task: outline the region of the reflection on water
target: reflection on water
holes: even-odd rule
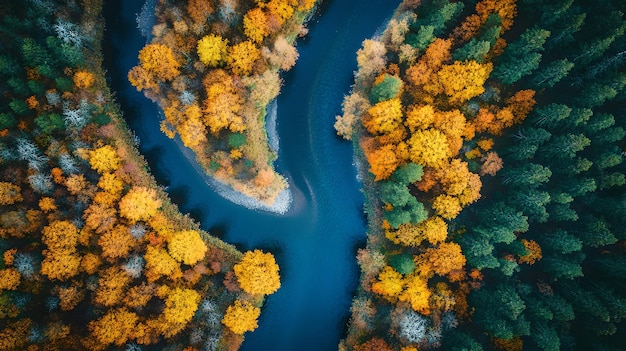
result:
[[[175,143],[159,132],[157,107],[126,82],[126,72],[137,63],[136,55],[145,42],[136,27],[135,16],[141,5],[140,1],[113,0],[105,2],[107,26],[105,53],[112,87],[116,92],[130,126],[142,141],[141,148],[159,182],[168,188],[171,196],[183,212],[191,213],[208,231],[243,250],[260,248],[274,253],[281,268],[281,290],[268,298],[256,331],[247,335],[241,350],[260,351],[316,351],[335,350],[345,330],[351,299],[358,281],[358,268],[354,259],[357,249],[364,246],[365,220],[362,213],[363,199],[352,162],[351,144],[338,140],[332,128],[335,115],[340,113],[342,97],[348,92],[356,65],[355,53],[363,39],[371,36],[398,4],[400,0],[326,0],[322,16],[311,21],[309,36],[298,47],[300,58],[295,68],[284,76],[285,83],[277,102],[277,127],[280,143],[278,170],[288,178],[293,196],[292,209],[285,215],[251,210],[228,201],[213,192],[185,158]]]

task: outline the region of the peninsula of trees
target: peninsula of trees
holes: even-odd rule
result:
[[[160,128],[169,138],[180,137],[184,146],[192,150],[198,163],[206,173],[237,191],[254,198],[267,205],[273,204],[278,194],[288,186],[286,180],[274,170],[273,163],[277,151],[270,148],[265,127],[266,106],[279,94],[281,83],[280,72],[288,70],[295,64],[298,54],[294,44],[296,37],[307,33],[303,24],[314,8],[315,0],[201,0],[175,1],[159,0],[155,9],[156,23],[151,30],[149,43],[139,52],[139,64],[127,74],[130,82],[152,100],[157,101],[165,113]]]

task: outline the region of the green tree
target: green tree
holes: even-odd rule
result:
[[[391,180],[398,183],[406,185],[417,182],[422,178],[423,174],[423,166],[410,162],[399,167],[395,170],[391,177]]]
[[[523,312],[527,307],[519,295],[511,285],[500,284],[495,289],[487,288],[483,288],[474,292],[469,296],[473,306],[480,306],[480,308],[476,309],[473,318],[473,322],[490,334],[497,338],[510,339],[516,336],[530,335],[530,324],[526,320]]]
[[[541,165],[533,163],[527,163],[520,166],[514,166],[506,168],[500,171],[503,178],[503,183],[515,187],[536,187],[543,183],[546,183],[550,178],[552,174],[550,169]]]
[[[398,96],[402,88],[403,82],[399,77],[385,74],[383,80],[377,84],[372,87],[370,94],[370,100],[372,104],[375,104],[382,101],[392,99]]]
[[[572,68],[574,67],[574,63],[570,62],[566,59],[559,59],[561,60],[556,60],[544,65],[536,72],[532,76],[530,84],[535,88],[540,89],[553,87],[557,83],[567,76]]]
[[[538,68],[541,60],[541,55],[539,52],[543,51],[543,46],[545,42],[550,35],[549,31],[539,28],[529,28],[515,41],[509,44],[504,51],[500,58],[500,64],[495,66],[492,75],[495,78],[506,84],[511,84],[516,82],[523,77],[531,73]]]

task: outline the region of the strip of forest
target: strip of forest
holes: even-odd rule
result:
[[[0,48],[0,79],[7,83],[0,86],[0,289],[0,350],[103,350],[108,349],[237,350],[243,340],[244,333],[255,329],[264,297],[280,288],[278,268],[272,255],[258,250],[242,253],[206,233],[189,216],[181,214],[149,172],[147,164],[137,149],[137,141],[127,127],[106,83],[100,46],[103,33],[100,0],[68,1],[30,0],[25,2],[0,1]]]
[[[626,206],[624,155],[625,91],[626,27],[624,2],[607,0],[592,3],[585,1],[487,0],[458,2],[446,0],[407,0],[402,3],[381,36],[366,40],[357,54],[358,68],[351,94],[344,99],[343,112],[335,124],[338,134],[352,141],[359,156],[370,172],[363,178],[369,225],[367,247],[358,251],[362,279],[352,306],[348,333],[339,350],[515,350],[622,350],[626,312],[625,235],[624,217]]]

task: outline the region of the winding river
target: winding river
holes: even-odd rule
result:
[[[203,228],[244,250],[259,248],[274,253],[281,268],[281,289],[267,299],[256,331],[247,334],[241,351],[317,351],[336,350],[338,342],[345,332],[351,300],[358,281],[358,269],[355,258],[356,250],[365,244],[366,221],[363,212],[363,199],[353,162],[352,145],[336,138],[333,128],[334,116],[340,113],[342,97],[348,93],[356,65],[355,53],[365,38],[371,37],[392,13],[401,0],[324,0],[318,15],[309,23],[310,33],[298,43],[300,58],[294,68],[284,75],[284,85],[277,101],[277,128],[280,139],[279,157],[276,164],[279,171],[288,178],[294,199],[293,207],[284,215],[252,210],[234,204],[217,195],[187,161],[175,143],[160,132],[158,124],[159,109],[126,81],[126,74],[137,62],[137,53],[145,43],[136,26],[135,15],[144,1],[107,0],[104,5],[107,28],[105,43],[105,64],[108,69],[110,82],[130,126],[141,141],[140,148],[160,184],[166,186],[171,197],[183,212],[188,212],[202,224]]]

